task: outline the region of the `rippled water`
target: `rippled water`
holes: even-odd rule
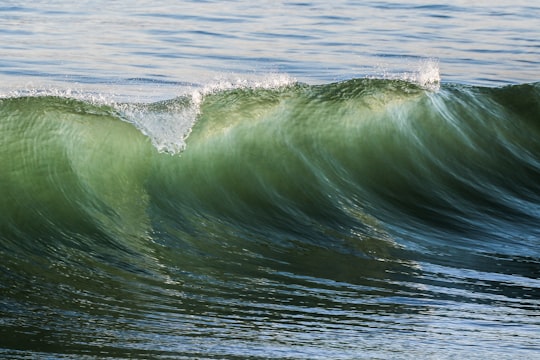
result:
[[[316,83],[395,72],[415,70],[417,59],[435,58],[440,61],[443,81],[490,86],[537,81],[540,52],[538,17],[540,7],[529,1],[466,2],[459,0],[448,6],[422,1],[395,2],[389,1],[358,2],[354,1],[312,2],[253,2],[171,1],[94,2],[37,1],[30,3],[5,1],[0,8],[1,15],[0,26],[2,90],[32,89],[50,86],[75,89],[89,87],[122,95],[127,92],[169,98],[178,93],[178,87],[188,84],[204,84],[216,78],[236,74],[286,73],[301,81]]]
[[[455,2],[446,6],[425,1],[231,2],[165,1],[77,1],[5,1],[0,4],[0,358],[116,358],[303,359],[474,358],[507,359],[540,357],[540,39],[540,6],[530,1]]]

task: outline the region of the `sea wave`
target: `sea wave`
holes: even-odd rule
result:
[[[55,96],[9,98],[1,100],[3,147],[2,163],[4,190],[15,198],[4,202],[4,223],[9,223],[11,213],[22,213],[28,204],[42,204],[48,214],[59,212],[58,218],[65,218],[65,208],[83,208],[89,203],[100,209],[98,213],[126,211],[134,224],[142,223],[132,209],[148,206],[146,198],[159,199],[163,194],[149,194],[156,182],[167,197],[187,198],[218,214],[242,217],[246,209],[256,214],[268,214],[263,223],[278,223],[279,218],[292,220],[288,227],[304,218],[308,228],[315,222],[354,218],[359,211],[394,224],[392,218],[399,214],[431,228],[443,228],[453,232],[477,228],[492,236],[500,221],[506,229],[515,219],[530,225],[537,219],[539,161],[537,136],[538,130],[539,84],[526,84],[494,89],[447,85],[435,93],[407,81],[382,79],[358,79],[338,83],[312,86],[285,81],[274,85],[230,85],[205,91],[203,99],[187,96],[152,104],[107,105]],[[163,149],[180,154],[173,156],[163,154]],[[102,222],[111,217],[101,214]]]
[[[402,79],[356,79],[324,85],[307,85],[285,79],[272,85],[231,84],[152,104],[107,104],[61,96],[25,96],[0,99],[0,189],[0,231],[2,314],[0,346],[9,349],[25,349],[27,339],[42,344],[32,349],[47,352],[47,321],[94,349],[90,334],[84,337],[76,323],[93,323],[92,332],[109,331],[116,345],[107,354],[125,356],[124,350],[134,346],[140,356],[156,354],[136,341],[137,335],[170,331],[166,317],[193,328],[189,335],[176,333],[169,341],[196,339],[196,329],[217,333],[215,341],[235,333],[247,340],[253,333],[240,318],[273,323],[301,345],[303,328],[327,316],[323,329],[332,329],[332,316],[343,317],[343,331],[356,329],[358,320],[373,310],[389,314],[433,308],[433,302],[490,304],[493,298],[507,309],[534,309],[538,301],[540,194],[540,83],[491,88],[443,84],[436,90]],[[286,325],[277,313],[287,310],[301,322]],[[234,349],[222,348],[215,356],[233,356]],[[177,353],[194,355],[196,351],[185,344]],[[272,318],[263,308],[279,306]],[[232,333],[219,333],[224,320]],[[255,287],[238,298],[234,295],[245,288]],[[112,322],[111,317],[124,319],[124,325]],[[122,345],[122,336],[129,338],[129,345]],[[224,304],[235,310],[237,320]],[[489,309],[482,316],[494,318]]]

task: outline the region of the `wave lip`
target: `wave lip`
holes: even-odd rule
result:
[[[161,101],[153,104],[116,104],[115,108],[119,110],[126,121],[133,124],[144,134],[150,138],[158,151],[173,154],[181,153],[185,149],[186,141],[201,112],[201,108],[205,97],[222,92],[238,89],[263,89],[270,90],[293,85],[296,81],[288,76],[280,74],[275,74],[258,78],[254,77],[250,79],[238,77],[233,78],[223,77],[202,87],[189,90],[186,94],[172,100]]]

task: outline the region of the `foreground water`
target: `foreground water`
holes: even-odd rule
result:
[[[424,2],[244,3],[182,2],[80,3],[38,2],[31,4],[8,2],[0,6],[0,34],[2,38],[0,120],[0,358],[278,358],[311,359],[402,358],[532,358],[540,356],[540,226],[540,157],[539,8],[523,2],[442,6]]]

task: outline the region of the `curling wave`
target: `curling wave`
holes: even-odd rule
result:
[[[532,309],[539,294],[538,274],[540,229],[540,85],[536,83],[495,88],[443,85],[436,91],[407,81],[387,79],[357,79],[325,85],[308,85],[289,82],[270,87],[236,86],[151,104],[101,104],[55,96],[1,98],[0,103],[0,189],[0,235],[2,304],[4,349],[24,349],[34,326],[40,329],[42,348],[47,351],[46,322],[60,315],[58,326],[85,341],[72,318],[95,320],[94,331],[123,329],[105,319],[117,313],[128,326],[144,334],[166,331],[165,316],[198,325],[217,333],[215,342],[235,332],[249,339],[250,330],[229,322],[231,333],[220,333],[218,319],[233,319],[223,302],[251,321],[262,321],[264,305],[283,306],[309,324],[315,321],[301,303],[335,309],[335,315],[351,319],[376,308],[393,313],[386,302],[394,292],[402,295],[396,307],[408,307],[412,298],[432,298],[482,302],[495,293],[501,303],[517,302]],[[123,356],[122,334],[115,337],[109,355]],[[291,338],[301,344],[302,329],[290,325]],[[237,299],[236,290],[258,283],[259,287]],[[187,344],[170,354],[197,354]],[[505,280],[488,289],[473,282],[494,282],[504,276]],[[141,356],[154,353],[131,342]],[[363,291],[370,295],[362,300],[346,304]],[[267,320],[285,328],[282,320],[271,317]],[[171,341],[193,337],[178,333]],[[234,348],[214,356],[234,355]],[[330,330],[331,320],[319,326]],[[344,329],[358,324],[345,322]]]

